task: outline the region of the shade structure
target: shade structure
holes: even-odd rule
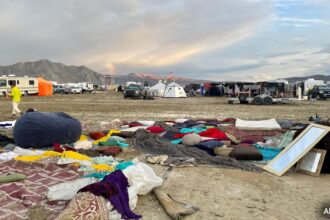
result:
[[[46,80],[40,77],[38,79],[38,96],[52,96],[53,94],[53,86],[52,82]]]

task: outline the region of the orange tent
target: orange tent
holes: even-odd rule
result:
[[[53,87],[52,82],[47,81],[44,79],[40,77],[38,79],[38,96],[52,96],[53,94]]]

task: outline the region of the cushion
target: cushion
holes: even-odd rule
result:
[[[227,137],[225,133],[216,128],[210,128],[205,131],[200,133],[199,134],[199,135],[205,137],[209,137],[214,138],[219,140],[223,140],[227,139]]]
[[[236,146],[230,146],[234,148],[232,152],[230,153],[230,157],[234,158],[238,160],[263,160],[263,156],[262,155],[258,150],[258,149],[251,145],[245,144],[241,144]]]
[[[165,129],[159,126],[151,126],[146,129],[146,130],[150,131],[152,133],[161,133],[165,131]]]
[[[202,142],[202,138],[197,134],[189,134],[185,135],[182,139],[182,142],[184,145],[191,146],[198,144]]]

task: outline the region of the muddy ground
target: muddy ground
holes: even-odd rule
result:
[[[163,190],[170,193],[172,197],[179,201],[192,204],[199,207],[200,211],[183,219],[208,219],[316,219],[320,219],[321,206],[326,202],[330,208],[330,175],[322,175],[318,178],[290,171],[282,177],[278,177],[266,172],[260,174],[231,169],[204,167],[173,168],[163,186]],[[62,111],[68,113],[84,122],[94,122],[109,121],[116,118],[131,120],[138,119],[168,119],[189,117],[194,118],[217,118],[236,117],[244,119],[263,119],[274,118],[291,119],[302,122],[307,122],[308,116],[316,113],[325,117],[330,117],[330,101],[294,102],[288,104],[267,106],[237,105],[228,105],[225,98],[210,98],[201,97],[181,99],[131,100],[124,100],[121,95],[113,93],[104,94],[56,95],[52,97],[24,97],[20,107],[23,111],[29,108],[36,108],[40,111]],[[146,196],[140,196],[136,212],[142,214],[144,219],[164,220],[169,218],[152,193]],[[11,101],[0,97],[0,121],[9,119],[11,111]],[[166,168],[154,165],[154,169],[159,175],[163,175]],[[137,154],[131,149],[124,157],[133,157]]]

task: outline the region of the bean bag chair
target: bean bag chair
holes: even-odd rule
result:
[[[55,143],[63,144],[72,143],[76,142],[81,137],[82,128],[80,122],[76,119],[63,112],[30,112],[25,114],[19,119],[17,121],[13,129],[13,133],[15,144],[23,148],[36,147],[44,147],[51,146]]]
[[[240,144],[242,145],[232,146],[230,146],[234,148],[231,152],[229,156],[238,160],[263,160],[263,156],[258,149],[251,145],[245,144]]]

